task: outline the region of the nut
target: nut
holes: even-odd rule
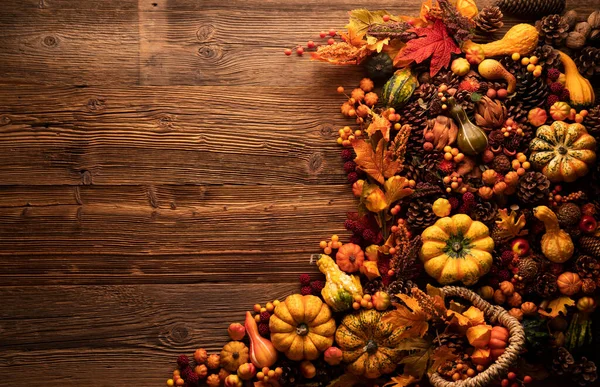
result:
[[[585,22],[580,22],[575,25],[574,31],[579,33],[583,35],[586,39],[588,37],[592,30],[592,29],[589,23]]]
[[[590,34],[589,39],[591,42],[595,42],[600,41],[600,30],[593,30]]]
[[[590,25],[592,29],[596,29],[600,28],[600,11],[593,11],[589,16],[587,21]]]
[[[575,49],[581,49],[585,44],[586,40],[585,36],[578,32],[573,31],[569,33],[566,39],[565,43],[568,48]]]
[[[568,24],[570,29],[572,29],[576,23],[578,19],[578,15],[576,11],[574,10],[570,10],[562,17],[563,21],[567,23]]]

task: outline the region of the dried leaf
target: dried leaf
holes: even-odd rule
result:
[[[370,124],[366,130],[369,136],[373,136],[378,130],[382,133],[383,137],[386,141],[389,141],[389,134],[391,126],[391,122],[386,118],[378,114],[374,113],[372,120]]]
[[[433,361],[429,368],[429,373],[435,373],[439,367],[448,361],[452,361],[457,360],[458,356],[455,352],[454,354],[455,348],[450,348],[446,345],[437,348],[433,353],[431,357]]]
[[[404,365],[404,374],[412,375],[420,380],[427,371],[429,362],[432,352],[431,348],[429,348],[424,350],[415,352],[415,353],[405,356],[399,363]]]
[[[508,209],[500,209],[498,213],[500,220],[497,220],[496,223],[499,229],[499,236],[503,238],[513,238],[519,236],[525,235],[529,232],[526,230],[522,230],[526,224],[526,219],[524,215],[522,215],[516,220],[517,214],[513,209],[508,216]]]
[[[483,325],[478,325],[470,327],[466,332],[466,336],[468,341],[473,347],[478,348],[483,348],[487,346],[490,340],[491,336],[492,328],[490,325],[482,324]]]
[[[369,51],[366,45],[359,48],[346,42],[338,42],[331,45],[323,45],[318,47],[317,51],[311,54],[311,59],[316,60],[323,61],[335,64],[346,65],[353,65],[360,64],[368,56]]]
[[[390,381],[383,386],[386,387],[406,387],[413,383],[417,382],[419,380],[412,375],[403,374],[403,375],[392,377]]]
[[[462,314],[452,310],[447,310],[448,322],[449,325],[453,325],[457,327],[458,328],[466,328],[470,326],[470,320]]]
[[[381,184],[384,184],[386,178],[393,177],[399,168],[399,163],[396,161],[392,161],[389,153],[385,148],[386,143],[383,138],[379,141],[375,152],[370,144],[363,140],[353,140],[352,145],[357,155],[354,161],[356,162],[359,168],[368,174]]]
[[[430,284],[427,284],[426,287],[426,291],[429,296],[433,297],[438,296],[443,300],[445,299],[445,295],[441,290],[440,288],[435,287]]]
[[[390,40],[390,38],[386,38],[380,40],[372,36],[367,36],[367,43],[369,50],[378,52],[379,53],[383,50],[384,46],[388,45]]]
[[[422,337],[426,334],[429,327],[428,321],[430,316],[421,309],[417,301],[413,298],[404,294],[395,295],[402,300],[406,305],[398,304],[396,306],[396,310],[390,312],[383,317],[383,321],[391,324],[399,328],[405,328],[404,332],[402,333],[402,337]]]
[[[360,268],[360,272],[364,275],[371,281],[381,276],[380,272],[379,271],[378,266],[376,261],[364,261],[361,267]]]
[[[564,296],[553,300],[549,302],[548,308],[552,311],[549,313],[542,309],[539,309],[538,312],[543,316],[549,317],[553,318],[558,316],[561,312],[565,317],[567,314],[567,306],[575,306],[575,301],[568,297]]]
[[[412,194],[414,189],[408,188],[409,180],[404,177],[398,176],[394,176],[386,180],[384,184],[385,193],[385,197],[388,207],[397,201]]]
[[[472,326],[480,325],[485,323],[485,319],[484,314],[481,310],[473,306],[471,306],[468,310],[462,313],[462,315],[469,319],[469,324]]]
[[[383,16],[388,15],[390,16],[390,20],[397,21],[397,17],[391,16],[388,11],[382,10],[374,11],[370,11],[366,9],[356,9],[349,12],[350,17],[349,22],[345,27],[349,29],[352,28],[358,33],[366,33],[369,27],[374,24],[379,24],[384,23]]]
[[[427,349],[431,346],[431,342],[423,338],[415,337],[414,338],[410,338],[402,340],[395,348],[402,351],[408,351],[423,350]]]
[[[357,30],[355,26],[349,26],[346,33],[339,33],[343,41],[352,45],[359,48],[368,43],[363,39],[365,35],[365,32],[361,32]]]
[[[453,38],[449,36],[444,24],[441,20],[437,20],[434,24],[425,28],[419,28],[408,30],[417,34],[420,38],[410,40],[394,59],[394,65],[400,67],[404,67],[413,62],[421,63],[430,58],[431,58],[430,70],[430,74],[433,78],[442,68],[447,68],[450,62],[452,54],[458,54],[461,52]]]

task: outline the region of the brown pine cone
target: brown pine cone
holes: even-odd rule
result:
[[[519,179],[517,195],[520,201],[527,204],[536,204],[547,200],[549,192],[550,182],[546,176],[539,172],[528,172]]]
[[[546,298],[550,298],[555,295],[558,291],[557,280],[557,276],[551,273],[547,272],[537,276],[535,280],[535,291],[542,297]]]
[[[600,72],[600,48],[590,47],[584,47],[580,52],[574,59],[578,69],[581,74],[589,78]]]
[[[410,124],[412,128],[407,145],[411,152],[418,154],[423,154],[424,152],[423,148],[424,138],[424,131],[427,124],[427,110],[422,107],[418,101],[413,101],[403,107],[399,113],[401,117],[400,121],[401,125]]]
[[[539,33],[539,40],[558,48],[568,35],[569,26],[559,14],[553,14],[544,17],[536,22],[536,27]]]
[[[474,111],[475,105],[471,98],[472,93],[465,89],[457,91],[454,95],[454,97],[458,103],[462,106],[466,113],[470,116],[472,116]]]
[[[432,208],[432,202],[427,200],[421,199],[411,200],[407,212],[407,222],[411,228],[415,230],[420,231],[434,224],[437,218]]]
[[[416,286],[414,282],[410,280],[399,279],[390,283],[385,290],[393,301],[397,302],[400,300],[395,296],[400,293],[410,295],[412,291],[412,288]]]
[[[431,79],[431,83],[438,87],[443,84],[447,85],[449,89],[458,87],[461,77],[455,74],[451,70],[442,70],[435,76]]]
[[[588,133],[592,135],[598,139],[600,139],[600,105],[598,105],[590,109],[587,118],[586,116],[583,125],[587,128]]]
[[[509,158],[505,155],[504,154],[500,154],[500,155],[495,156],[490,165],[491,168],[498,173],[502,174],[506,174],[508,172],[512,170],[511,162]]]
[[[476,28],[477,32],[483,34],[487,34],[492,33],[503,27],[503,16],[502,12],[499,7],[495,6],[483,8],[475,18]]]
[[[536,261],[532,258],[525,258],[520,260],[517,269],[517,275],[521,277],[524,282],[528,282],[533,280],[538,274],[539,266]]]
[[[540,77],[536,77],[531,73],[522,68],[517,74],[516,72],[517,83],[516,92],[512,98],[522,104],[523,109],[528,111],[535,107],[541,106],[545,103],[550,91],[546,82]]]
[[[560,13],[564,10],[565,6],[566,0],[497,0],[496,5],[505,13],[515,15],[522,17],[527,16],[537,16]]]
[[[582,282],[582,292],[587,295],[593,295],[597,287],[595,280],[594,280],[590,278],[584,278]]]
[[[559,223],[562,227],[566,227],[573,226],[579,223],[581,216],[581,212],[580,207],[573,203],[566,203],[561,205],[558,209],[556,213]]]
[[[585,386],[590,385],[597,380],[597,368],[594,362],[589,360],[585,357],[581,357],[580,361],[576,362],[572,368],[571,375],[574,382],[581,386]]]
[[[434,346],[439,347],[444,346],[444,345],[455,350],[456,353],[463,353],[465,350],[467,345],[466,336],[452,333],[442,333],[437,336],[433,341]]]
[[[498,207],[495,202],[487,201],[481,201],[476,204],[471,214],[472,218],[481,222],[490,226],[494,221],[496,219]]]
[[[600,259],[600,239],[596,237],[590,236],[582,236],[579,240],[579,247],[581,251],[597,259]]]
[[[575,265],[577,272],[581,278],[587,278],[596,279],[600,274],[600,262],[596,258],[586,255],[581,255],[576,259]]]
[[[376,279],[366,282],[363,286],[363,290],[365,294],[369,294],[372,295],[379,291],[383,289],[383,283],[381,278],[376,278]]]
[[[557,375],[562,375],[571,373],[574,366],[575,362],[573,357],[567,349],[563,347],[560,347],[557,352],[553,359],[552,364],[552,368],[553,372]]]
[[[507,116],[512,119],[516,122],[522,124],[526,123],[528,120],[528,111],[524,107],[522,102],[520,102],[516,99],[512,99],[510,104],[508,104],[507,109]]]
[[[543,45],[538,47],[533,51],[533,55],[538,56],[538,64],[546,67],[547,68],[553,68],[557,67],[560,63],[560,56],[559,52],[550,45]]]
[[[411,196],[412,199],[416,199],[425,197],[430,196],[434,196],[439,197],[442,193],[442,189],[437,185],[426,182],[418,182],[415,187],[413,193]]]

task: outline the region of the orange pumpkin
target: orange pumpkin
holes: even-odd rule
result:
[[[336,262],[340,269],[348,273],[352,273],[358,271],[363,264],[364,260],[364,253],[360,246],[352,243],[348,243],[341,246],[338,251],[336,255]]]
[[[501,326],[494,326],[492,329],[490,341],[489,341],[488,345],[490,349],[490,353],[493,359],[497,359],[499,357],[504,353],[507,346],[508,345],[509,331],[505,328]]]
[[[582,285],[582,281],[579,275],[575,273],[569,272],[564,272],[558,277],[557,282],[558,287],[560,292],[565,295],[570,296],[577,294],[581,289]]]

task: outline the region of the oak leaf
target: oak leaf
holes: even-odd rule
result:
[[[529,232],[526,230],[522,230],[526,224],[526,219],[524,215],[521,215],[517,220],[517,213],[513,210],[511,210],[510,216],[507,209],[502,209],[498,211],[499,218],[496,222],[498,229],[499,237],[504,238],[513,238],[519,236],[525,235]]]
[[[453,361],[457,359],[458,355],[454,352],[455,350],[454,348],[450,348],[446,345],[442,345],[444,346],[439,347],[435,350],[431,356],[432,363],[429,368],[429,372],[432,373],[436,372],[439,367],[448,361]]]
[[[378,52],[379,53],[382,51],[385,46],[389,44],[390,38],[380,39],[378,39],[372,36],[367,36],[367,43],[369,50]]]
[[[346,26],[346,28],[354,28],[357,33],[366,33],[371,25],[384,23],[383,18],[385,15],[389,15],[391,21],[398,21],[397,17],[391,16],[388,11],[382,10],[374,11],[370,11],[366,9],[356,9],[349,12],[350,17],[349,22]]]
[[[432,352],[431,347],[414,353],[406,356],[398,363],[404,364],[404,374],[412,375],[416,377],[417,379],[421,379],[426,372],[428,368],[429,363]]]
[[[339,33],[343,41],[351,45],[360,48],[368,43],[363,39],[365,35],[365,31],[358,31],[355,26],[349,26],[346,33]]]
[[[396,305],[396,310],[390,312],[383,317],[383,321],[391,324],[399,328],[405,328],[405,329],[401,336],[406,338],[415,337],[422,337],[426,334],[429,327],[428,321],[430,316],[422,310],[417,301],[413,298],[404,294],[395,295],[402,300],[405,305],[401,304]]]
[[[386,141],[389,141],[390,134],[391,122],[386,118],[378,114],[373,114],[373,118],[366,130],[369,136],[373,136],[378,130],[382,133],[383,137]]]
[[[368,174],[381,184],[384,184],[386,178],[393,177],[401,165],[397,162],[392,160],[389,152],[385,149],[386,145],[386,141],[382,138],[377,145],[375,152],[371,145],[362,139],[356,139],[352,141],[352,145],[357,156],[354,160],[359,168]]]
[[[419,380],[412,375],[403,374],[399,376],[392,377],[390,381],[383,386],[385,387],[406,387],[415,382]]]
[[[575,301],[568,297],[564,296],[553,300],[549,302],[548,307],[552,312],[546,312],[545,310],[541,309],[538,310],[539,314],[544,316],[553,318],[558,316],[561,312],[565,317],[567,314],[567,306],[575,306]]]
[[[398,55],[394,58],[394,65],[398,67],[404,67],[413,62],[421,63],[430,58],[431,58],[430,69],[430,74],[433,78],[442,68],[447,68],[450,62],[452,54],[458,54],[461,52],[453,38],[449,36],[444,23],[440,20],[436,20],[434,24],[424,28],[418,28],[407,30],[417,34],[418,38],[409,41],[403,49],[399,51]]]

